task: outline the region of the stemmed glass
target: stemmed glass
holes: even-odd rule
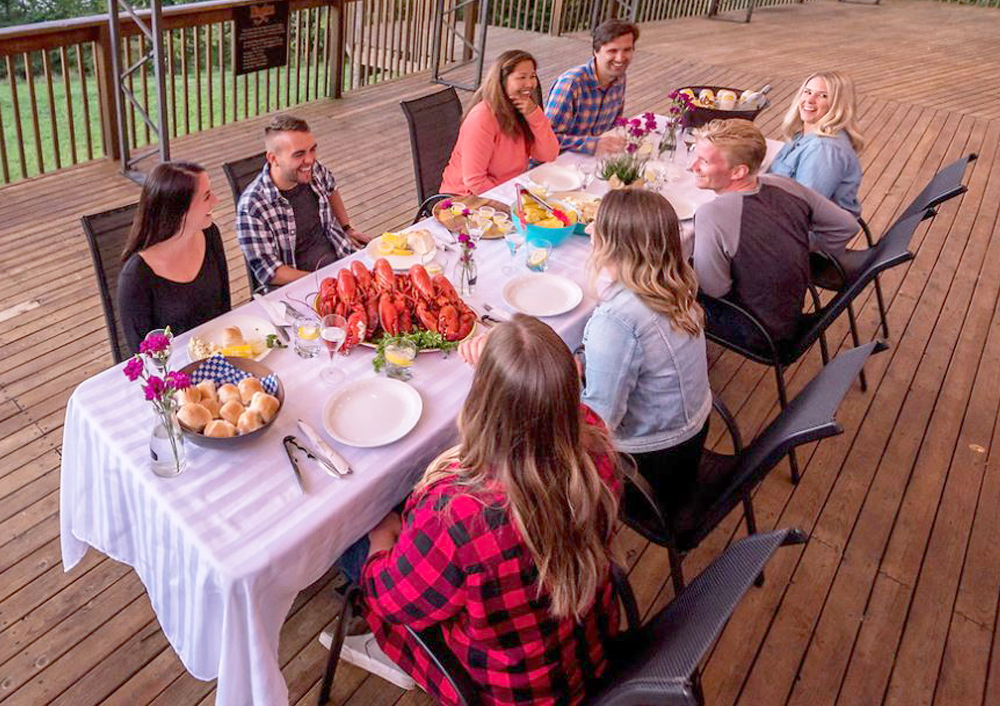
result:
[[[587,160],[576,165],[582,179],[582,189],[580,190],[586,191],[589,186],[592,182],[595,176],[597,166],[595,162],[591,160]]]
[[[508,226],[504,233],[504,239],[508,247],[511,257],[510,263],[503,266],[501,271],[508,276],[516,274],[518,271],[515,265],[518,249],[525,243],[526,235],[515,227]]]
[[[344,372],[334,364],[335,355],[342,345],[346,337],[347,324],[345,318],[336,314],[327,314],[322,318],[320,334],[329,353],[329,364],[320,371],[320,379],[329,384],[338,384],[344,379]]]

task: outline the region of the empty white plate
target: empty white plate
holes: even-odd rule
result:
[[[574,191],[580,188],[583,182],[582,176],[577,169],[554,164],[543,164],[528,172],[528,178],[534,183],[545,186],[551,191]]]
[[[400,439],[412,430],[419,420],[422,412],[422,400],[418,391],[404,382],[388,378],[377,377],[358,380],[339,388],[328,400],[323,411],[323,422],[325,430],[336,440],[346,445],[365,448],[385,445]]]
[[[582,300],[583,292],[578,284],[562,276],[545,273],[521,275],[510,280],[503,286],[502,295],[504,302],[514,309],[527,315],[539,317],[556,316],[573,310]]]

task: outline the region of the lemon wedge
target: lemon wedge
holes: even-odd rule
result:
[[[320,337],[320,326],[309,324],[298,325],[297,332],[298,337],[303,340],[314,340]]]
[[[529,266],[537,267],[543,264],[547,260],[548,254],[544,251],[539,250],[539,251],[532,252],[530,256],[527,261]]]
[[[413,363],[413,357],[399,351],[389,348],[384,353],[386,361],[393,365],[400,367],[410,367]]]
[[[238,344],[236,345],[227,346],[222,349],[223,355],[233,357],[252,358],[255,354],[251,345],[247,344]]]

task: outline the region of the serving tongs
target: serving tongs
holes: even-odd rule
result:
[[[316,462],[323,471],[332,477],[340,479],[341,475],[337,470],[330,462],[323,458],[312,449],[302,443],[293,435],[286,435],[283,440],[283,444],[290,463],[296,475],[297,480],[301,489],[305,492],[300,469],[294,455],[293,449],[299,450],[308,458]]]
[[[569,220],[564,210],[557,208],[550,203],[543,197],[534,192],[530,191],[522,185],[518,185],[516,195],[518,213],[522,221],[525,222],[524,213],[524,194],[533,199],[549,212],[556,218],[566,225],[570,225]],[[582,215],[577,213],[578,218]],[[571,207],[576,213],[576,209]]]

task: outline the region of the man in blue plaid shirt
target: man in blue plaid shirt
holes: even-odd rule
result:
[[[592,33],[594,56],[588,63],[571,69],[560,76],[549,91],[545,111],[563,150],[572,150],[590,154],[615,152],[624,148],[624,138],[606,133],[614,127],[615,120],[623,115],[626,83],[626,71],[633,57],[635,43],[639,36],[639,29],[635,24],[620,20],[608,20],[597,27]]]
[[[366,236],[352,227],[332,173],[316,160],[317,143],[305,121],[289,115],[278,115],[265,128],[265,137],[267,164],[241,195],[237,208],[237,238],[258,285],[282,286],[349,254],[369,240]]]

